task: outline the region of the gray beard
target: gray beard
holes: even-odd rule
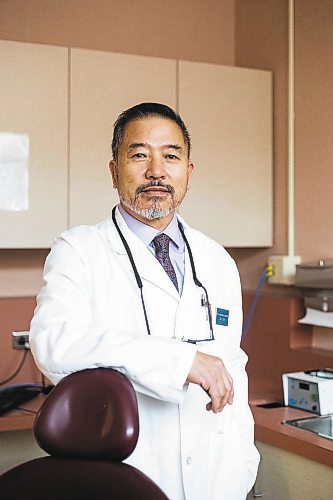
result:
[[[123,196],[122,193],[119,193],[120,200],[125,206],[138,215],[148,220],[152,220],[164,218],[174,211],[177,205],[173,202],[169,207],[162,209],[159,202],[158,198],[154,199],[152,207],[146,208],[141,208],[137,198],[134,202]]]

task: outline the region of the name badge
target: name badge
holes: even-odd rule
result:
[[[228,326],[229,314],[229,310],[224,309],[220,308],[217,308],[216,311],[216,324],[219,325],[224,326]]]

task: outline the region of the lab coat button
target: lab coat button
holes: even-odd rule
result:
[[[190,457],[188,457],[186,461],[187,465],[191,465],[192,461],[192,458]]]

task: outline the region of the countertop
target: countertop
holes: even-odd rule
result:
[[[286,425],[281,422],[295,419],[307,418],[318,415],[289,407],[267,408],[261,408],[256,405],[269,402],[269,401],[255,400],[250,403],[255,422],[255,439],[294,453],[323,464],[333,467],[333,440],[319,436],[311,432]]]

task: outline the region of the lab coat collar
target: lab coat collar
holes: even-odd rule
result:
[[[129,228],[147,247],[152,244],[153,239],[159,234],[161,234],[159,230],[138,220],[128,213],[127,213],[120,203],[118,206],[119,212]],[[176,213],[171,221],[163,231],[163,233],[169,236],[172,241],[174,251],[180,253],[184,253],[184,242],[182,236],[178,227],[177,216]]]
[[[140,276],[144,280],[149,281],[162,289],[178,301],[180,301],[180,295],[158,261],[145,245],[128,227],[117,206],[115,216],[120,229],[124,236],[130,248]],[[128,267],[132,273],[133,270],[126,252],[126,250],[119,236],[111,217],[106,220],[106,226],[108,241],[111,248],[114,252],[125,257],[128,264]],[[181,221],[184,226],[186,224]]]

